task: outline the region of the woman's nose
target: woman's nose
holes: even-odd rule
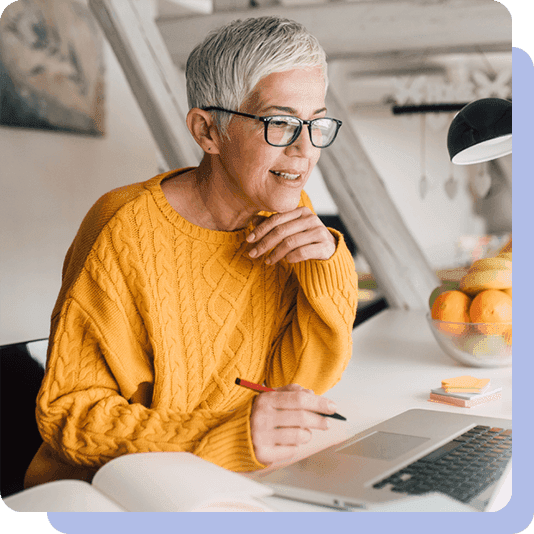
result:
[[[290,145],[286,149],[286,153],[289,155],[299,155],[302,157],[311,157],[316,151],[320,150],[312,145],[310,137],[310,133],[308,128],[304,126],[296,140]]]

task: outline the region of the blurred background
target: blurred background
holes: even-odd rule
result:
[[[275,13],[301,21],[316,35],[328,53],[331,87],[347,109],[351,126],[405,224],[436,275],[442,279],[458,279],[473,260],[492,254],[506,242],[512,229],[512,156],[482,164],[460,167],[450,164],[445,138],[454,113],[407,112],[407,106],[466,102],[490,96],[512,99],[511,17],[505,7],[493,0],[329,0],[133,0],[138,12],[157,23],[179,74],[191,49],[210,29],[235,18]],[[48,337],[50,315],[59,290],[63,258],[86,212],[103,193],[122,185],[146,180],[168,167],[121,67],[84,0],[18,0],[5,10],[0,20],[0,171],[3,189],[0,204],[1,251],[0,266],[0,344]],[[347,230],[320,170],[316,169],[306,188],[317,212],[327,225],[343,230],[355,259],[361,286],[360,322],[388,305],[363,251],[358,246],[358,232]],[[437,15],[429,26],[427,8]]]

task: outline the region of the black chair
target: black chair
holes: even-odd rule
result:
[[[358,305],[356,317],[353,327],[354,328],[372,317],[381,311],[389,308],[387,300],[383,297],[378,297],[372,301],[366,302],[359,302]]]
[[[3,498],[23,490],[23,483],[26,470],[42,442],[35,418],[35,407],[36,399],[44,374],[46,355],[47,339],[41,339],[32,341],[0,346],[0,493]]]

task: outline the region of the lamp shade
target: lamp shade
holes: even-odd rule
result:
[[[463,165],[479,163],[504,156],[512,152],[512,103],[507,100],[496,98],[484,98],[470,103],[463,108],[454,118],[449,128],[447,143],[451,160],[454,164]]]

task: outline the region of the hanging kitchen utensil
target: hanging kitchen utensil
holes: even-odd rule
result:
[[[444,186],[445,191],[448,197],[452,200],[454,199],[457,193],[458,187],[458,182],[455,177],[453,167],[451,162],[450,167],[449,176],[447,180],[445,181]]]
[[[491,187],[492,182],[492,178],[489,172],[489,166],[488,162],[484,162],[479,165],[479,170],[476,174],[471,182],[471,187],[474,194],[477,198],[481,199],[485,198],[488,194]]]
[[[422,114],[420,119],[421,123],[421,145],[420,150],[421,177],[419,183],[419,191],[421,199],[424,199],[427,193],[428,189],[428,180],[426,174],[426,134],[425,130],[426,122],[426,118],[425,114]]]

